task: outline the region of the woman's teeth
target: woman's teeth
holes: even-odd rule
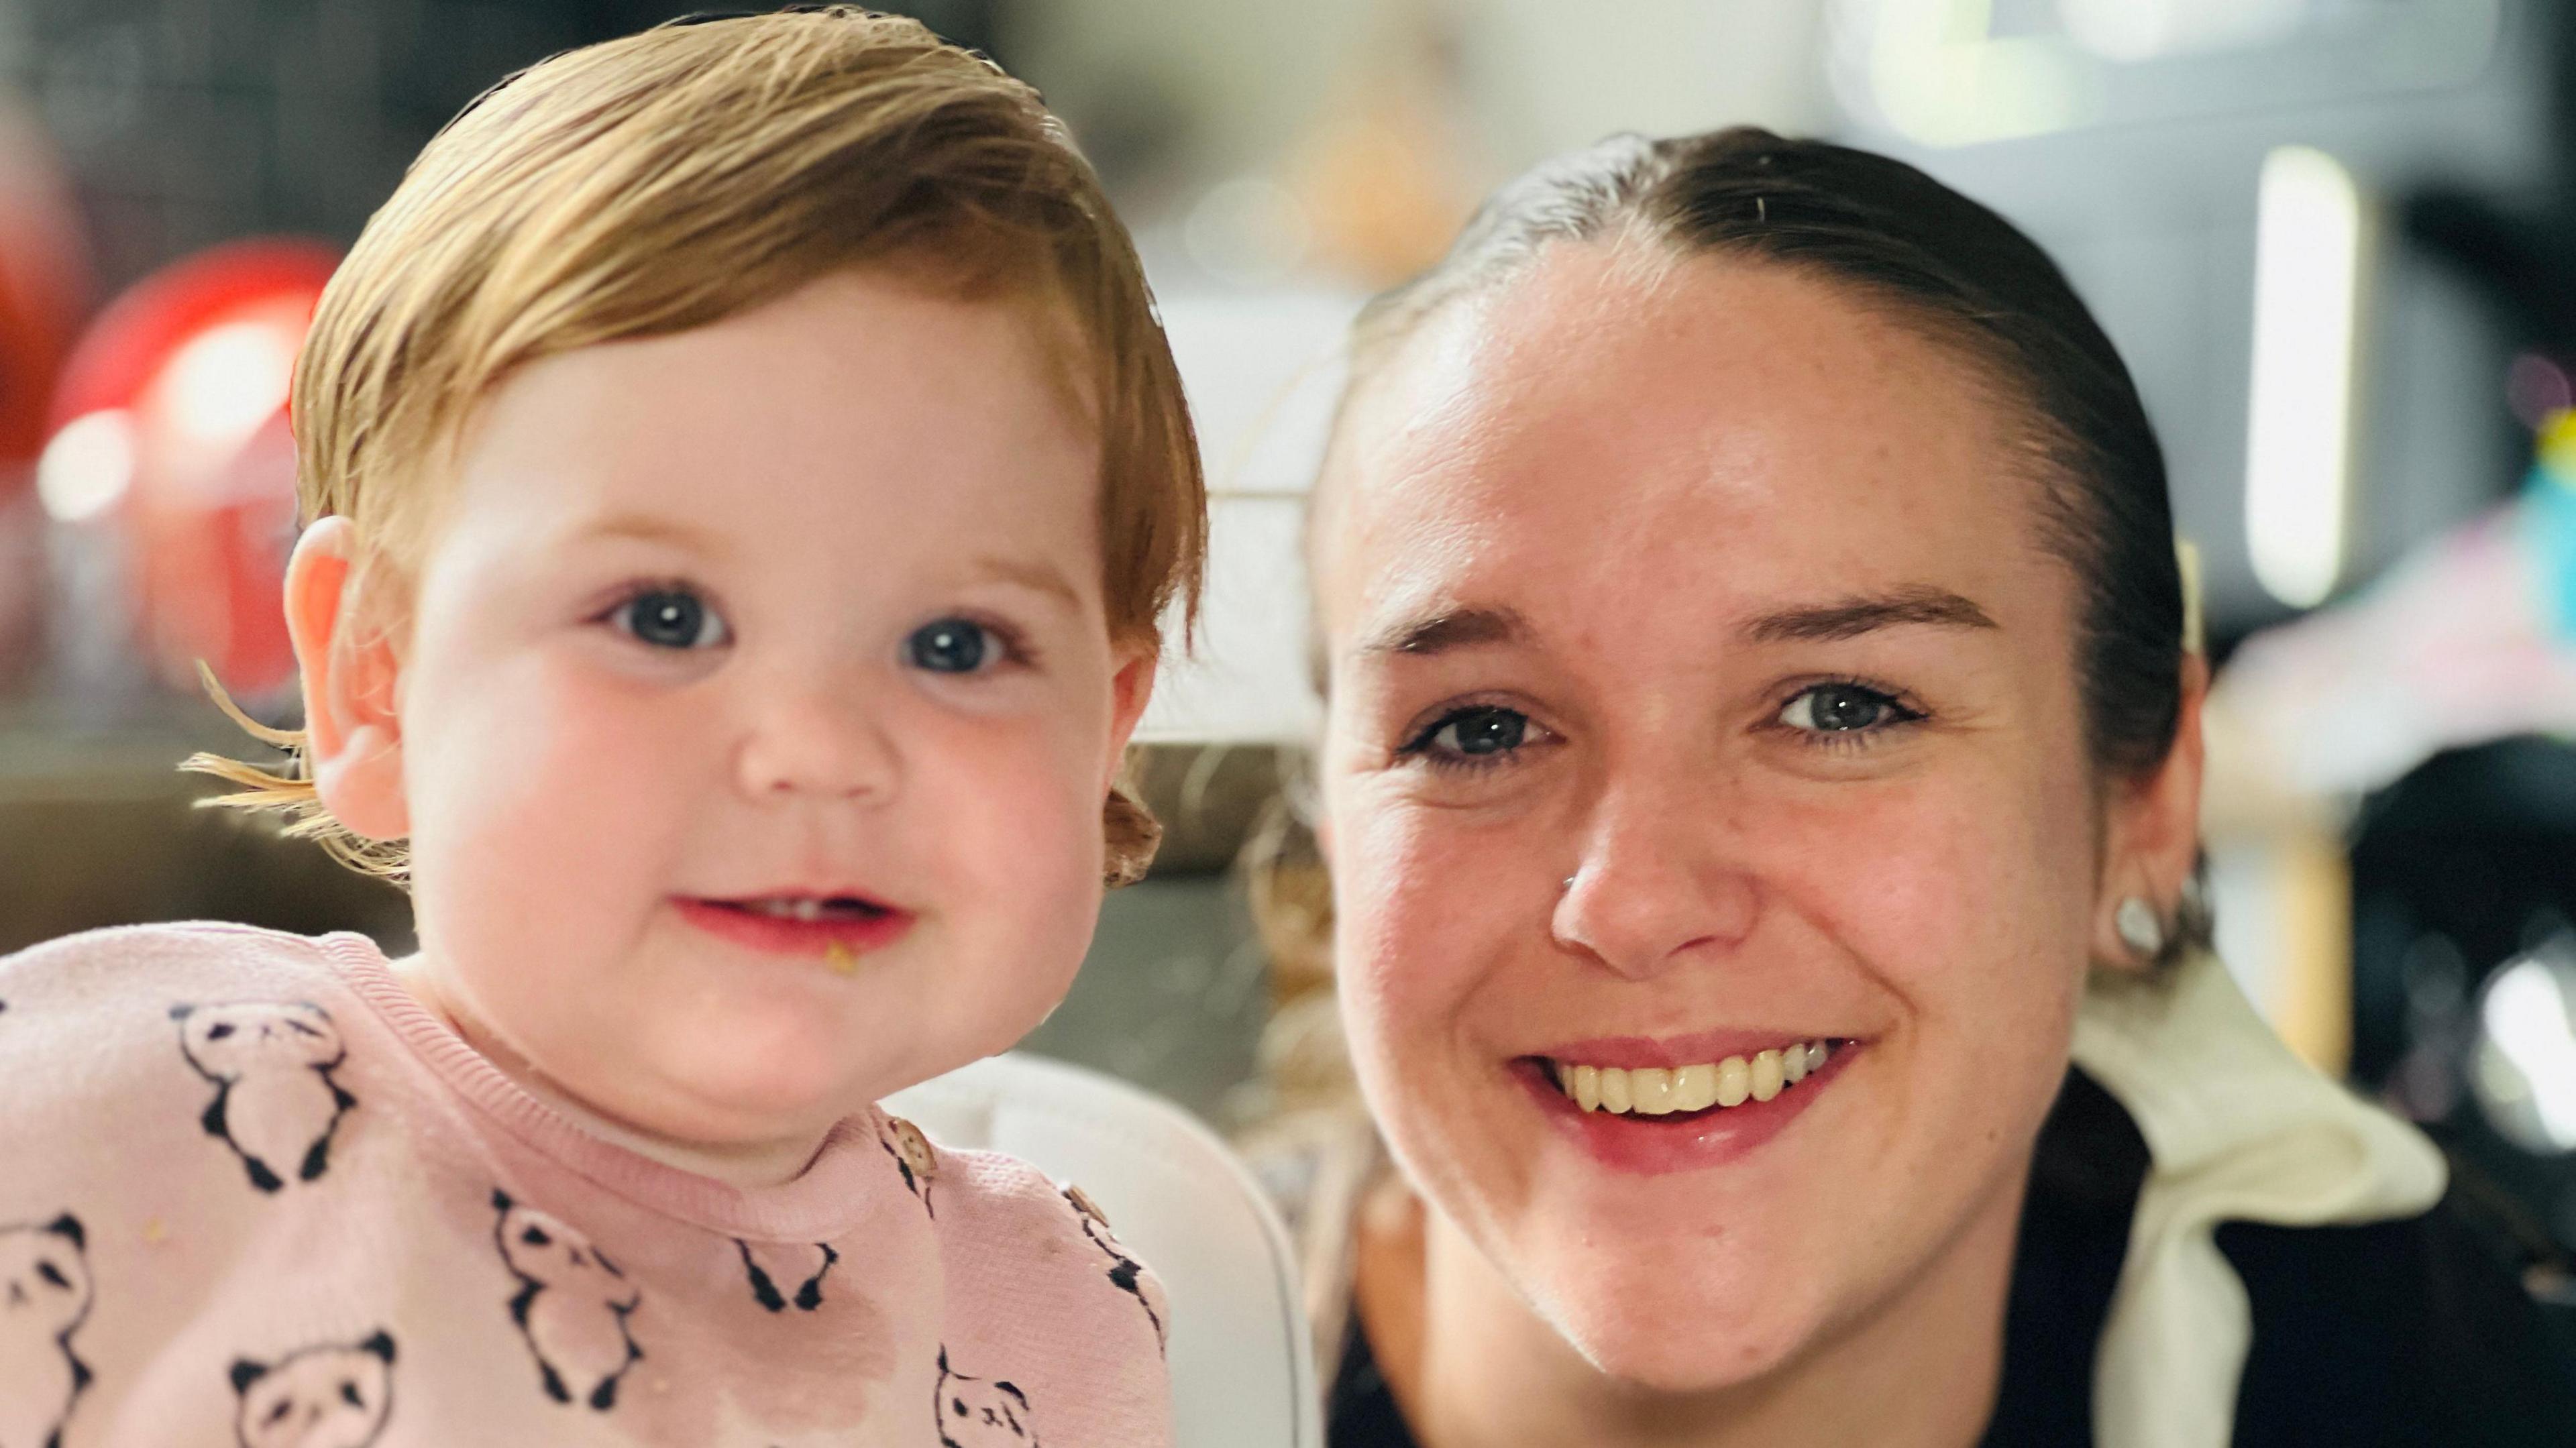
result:
[[[1550,1070],[1561,1090],[1585,1112],[1598,1110],[1615,1114],[1659,1115],[1738,1106],[1748,1101],[1767,1102],[1823,1066],[1829,1055],[1829,1042],[1816,1039],[1760,1052],[1749,1059],[1737,1055],[1716,1063],[1670,1068],[1624,1068],[1549,1062]]]

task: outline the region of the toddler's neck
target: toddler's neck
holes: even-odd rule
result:
[[[577,1126],[614,1145],[661,1164],[746,1190],[777,1186],[800,1176],[820,1153],[829,1129],[766,1141],[707,1143],[682,1140],[645,1130],[594,1107],[574,1091],[547,1075],[483,1020],[424,952],[388,962],[393,976],[409,994],[478,1055],[518,1087]]]

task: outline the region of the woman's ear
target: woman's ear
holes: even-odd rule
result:
[[[361,540],[347,518],[325,516],[305,529],[293,550],[286,573],[285,612],[302,679],[307,765],[322,803],[340,823],[361,836],[381,840],[400,839],[410,832],[402,781],[401,734],[396,710],[398,661],[389,632],[365,625],[381,614],[365,605],[371,577],[357,568]]]
[[[2175,738],[2163,763],[2146,776],[2114,786],[2109,800],[2104,873],[2095,909],[2093,953],[2097,959],[2143,968],[2157,955],[2121,929],[2122,905],[2134,897],[2151,911],[2161,947],[2177,928],[2181,897],[2198,861],[2200,846],[2200,797],[2204,760],[2203,711],[2210,675],[2205,657],[2195,651],[2184,656]]]

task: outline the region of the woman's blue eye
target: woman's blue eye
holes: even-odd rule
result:
[[[996,651],[990,631],[980,624],[955,618],[939,620],[919,628],[906,640],[907,655],[914,666],[934,672],[963,674],[977,672]]]
[[[1425,752],[1448,758],[1485,760],[1519,749],[1526,741],[1531,721],[1518,711],[1493,706],[1478,706],[1456,711],[1438,721],[1409,747],[1408,752]]]
[[[648,646],[677,650],[713,648],[731,640],[723,620],[695,593],[677,589],[656,589],[637,594],[619,606],[611,616],[620,628]]]
[[[1883,692],[1850,683],[1824,683],[1804,689],[1780,710],[1779,722],[1793,729],[1822,734],[1850,734],[1920,717]]]

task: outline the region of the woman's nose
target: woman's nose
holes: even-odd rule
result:
[[[1761,890],[1720,803],[1688,788],[1640,788],[1605,797],[1588,823],[1551,920],[1554,936],[1624,976],[1643,980],[1740,944],[1753,932],[1761,907]]]
[[[739,787],[753,800],[780,800],[803,797],[846,799],[890,797],[900,784],[901,754],[895,747],[881,708],[871,708],[863,690],[855,686],[825,686],[811,681],[767,692],[737,750]]]

